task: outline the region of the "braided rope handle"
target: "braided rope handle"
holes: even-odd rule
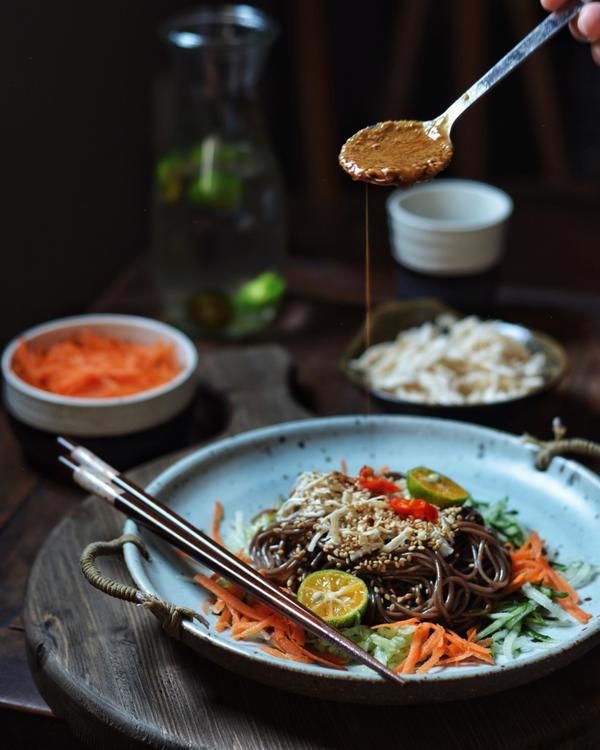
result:
[[[592,441],[579,438],[566,438],[566,429],[559,418],[555,417],[552,424],[555,439],[548,441],[544,441],[537,438],[526,433],[523,436],[524,441],[539,446],[541,449],[536,457],[535,464],[539,470],[546,470],[555,456],[566,453],[585,455],[595,458],[600,458],[600,444]]]
[[[130,533],[108,542],[93,542],[84,549],[80,559],[81,570],[90,584],[104,593],[114,598],[133,603],[151,611],[159,620],[164,631],[173,637],[180,638],[183,619],[197,620],[208,628],[207,620],[192,609],[172,604],[146,593],[132,586],[115,581],[102,574],[96,564],[96,557],[117,555],[121,553],[125,544],[130,543],[137,547],[146,560],[149,556],[146,547],[140,538]]]

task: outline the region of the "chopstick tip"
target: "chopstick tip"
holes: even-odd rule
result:
[[[58,462],[64,466],[64,467],[73,472],[79,467],[75,464],[67,457],[63,455],[58,455]]]
[[[77,447],[70,439],[59,434],[56,438],[57,443],[63,448],[71,452]]]

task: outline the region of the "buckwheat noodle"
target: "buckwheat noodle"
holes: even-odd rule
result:
[[[319,541],[309,552],[308,545],[314,534],[315,521],[309,520],[294,525],[279,521],[256,533],[250,545],[250,555],[255,565],[268,577],[295,592],[305,576],[316,570],[336,567],[357,574],[368,583],[370,595],[369,604],[364,621],[368,624],[392,622],[412,617],[437,622],[463,632],[482,617],[489,613],[497,600],[506,596],[505,588],[511,576],[511,566],[508,554],[492,529],[486,527],[480,514],[471,508],[466,508],[455,524],[454,551],[447,557],[430,548],[395,553],[386,569],[368,570],[364,564],[365,558],[351,563],[345,558],[336,558],[323,550],[324,541]]]

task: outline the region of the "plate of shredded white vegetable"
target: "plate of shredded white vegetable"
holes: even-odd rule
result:
[[[352,344],[344,359],[344,369],[352,380],[386,402],[425,408],[456,408],[483,407],[511,402],[534,395],[556,384],[566,369],[566,355],[558,343],[546,335],[521,326],[499,320],[485,320],[473,315],[463,316],[433,301],[422,300],[415,303],[388,303],[374,312],[369,344],[364,333]]]
[[[134,546],[126,545],[126,563],[140,588],[165,600],[202,612],[210,627],[185,621],[182,640],[201,654],[246,677],[299,693],[337,700],[384,704],[451,700],[500,690],[537,678],[577,658],[600,640],[600,478],[574,461],[556,457],[546,472],[537,471],[534,462],[536,449],[516,436],[471,424],[424,417],[377,416],[315,419],[273,426],[220,441],[198,451],[169,468],[150,485],[149,491],[265,574],[405,678],[405,686],[395,686],[330,649],[228,583],[175,552],[168,545],[128,520],[125,531],[141,535],[150,552],[145,560]]]

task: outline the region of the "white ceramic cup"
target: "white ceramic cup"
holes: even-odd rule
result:
[[[430,275],[443,276],[469,275],[486,271],[498,263],[503,253],[506,226],[513,209],[513,202],[506,193],[495,187],[475,181],[454,179],[440,179],[406,190],[396,190],[386,200],[392,253],[398,262],[409,269]]]

